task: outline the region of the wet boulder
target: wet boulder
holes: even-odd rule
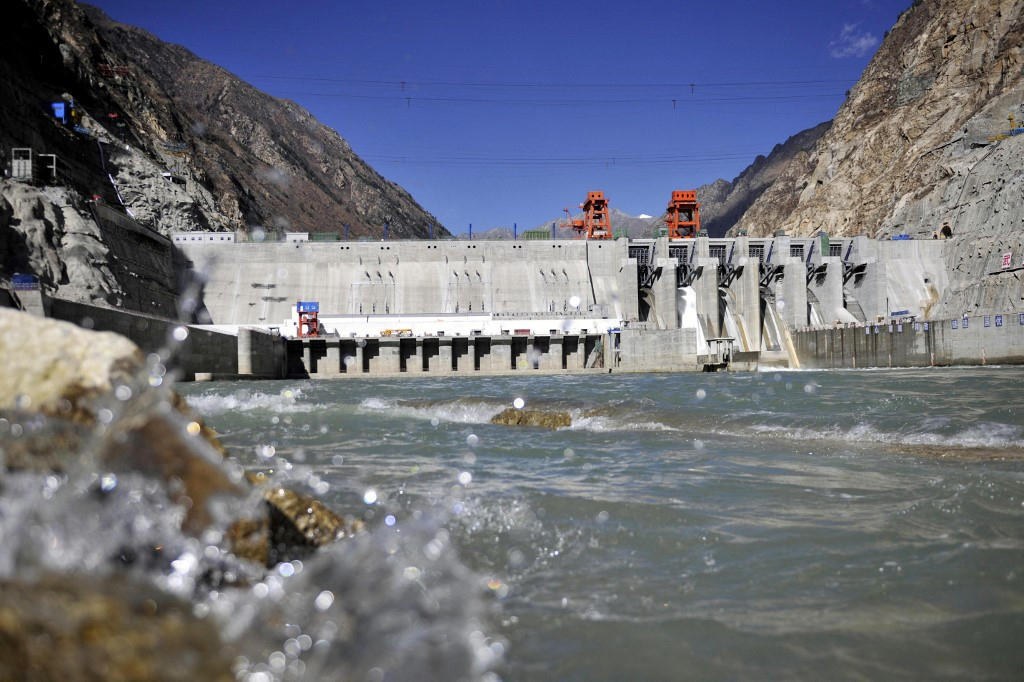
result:
[[[264,504],[261,515],[255,518],[238,520],[228,530],[228,544],[237,556],[271,567],[281,562],[304,558],[317,549],[342,538],[351,536],[365,529],[361,520],[347,520],[339,516],[317,499],[279,486],[270,486],[263,491]]]
[[[191,605],[143,584],[136,583],[122,576],[104,578],[80,575],[52,575],[35,582],[15,580],[0,582],[0,679],[74,680],[79,679],[131,680],[160,679],[232,680],[233,650],[224,645],[213,622],[196,618]]]
[[[554,429],[567,427],[571,425],[572,421],[570,413],[562,411],[532,410],[508,408],[491,418],[491,423],[495,424],[515,426],[530,426]]]
[[[4,358],[6,370],[0,374],[0,408],[23,408],[47,414],[57,414],[92,423],[96,416],[96,398],[112,393],[119,385],[130,384],[145,364],[145,357],[139,348],[127,338],[111,332],[96,332],[82,329],[70,323],[36,317],[26,313],[0,308],[0,357]]]

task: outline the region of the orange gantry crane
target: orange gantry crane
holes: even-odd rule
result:
[[[592,191],[587,194],[586,201],[578,206],[584,210],[584,217],[580,219],[572,219],[568,209],[564,209],[568,219],[562,223],[562,227],[570,227],[577,233],[575,238],[598,239],[612,239],[608,203],[603,191]]]
[[[667,214],[665,221],[669,231],[669,239],[673,240],[696,237],[700,232],[699,203],[696,199],[696,190],[673,190],[667,209]]]

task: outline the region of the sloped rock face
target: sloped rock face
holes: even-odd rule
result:
[[[201,59],[180,46],[165,43],[146,32],[111,21],[95,9],[87,10],[108,45],[116,46],[118,62],[128,63],[140,91],[113,94],[134,116],[133,124],[142,128],[149,137],[183,143],[185,160],[178,163],[189,167],[199,181],[209,187],[230,227],[241,228],[252,225],[312,232],[339,231],[349,223],[351,235],[379,236],[387,223],[391,236],[407,238],[448,235],[447,231],[402,189],[381,176],[356,156],[346,141],[295,103],[266,95],[224,70]]]
[[[722,237],[736,224],[747,210],[786,170],[791,164],[805,162],[824,133],[829,130],[832,122],[825,122],[790,137],[784,143],[776,145],[768,156],[759,156],[731,182],[721,179],[697,189],[697,194],[701,207],[701,228],[712,238]]]
[[[948,199],[942,210],[920,211],[908,209],[934,191],[934,187],[957,173],[947,167],[970,153],[969,123],[978,116],[991,122],[983,139],[1007,128],[1006,116],[1014,106],[1019,121],[1024,57],[1024,3],[1019,0],[929,0],[917,3],[900,17],[812,154],[794,159],[770,188],[763,193],[738,223],[752,234],[764,235],[781,228],[794,235],[807,235],[823,230],[833,235],[889,236],[896,230],[927,238],[942,225],[934,223],[940,213],[951,219],[958,211],[957,199]],[[963,224],[959,230],[984,230],[985,226]]]

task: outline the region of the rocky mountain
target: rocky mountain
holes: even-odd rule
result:
[[[752,234],[766,234],[779,228],[804,236],[822,230],[835,235],[865,234],[882,237],[905,233],[918,238],[951,236],[957,243],[947,262],[951,286],[931,312],[938,317],[980,308],[1021,309],[1021,283],[990,276],[999,253],[1011,252],[1019,256],[1024,248],[1024,135],[1004,137],[1014,119],[1024,121],[1024,0],[920,0],[901,15],[836,116],[831,129],[822,136],[811,153],[794,158],[738,222]]]
[[[56,155],[64,184],[86,197],[97,194],[115,205],[122,203],[140,223],[164,233],[192,229],[243,230],[251,227],[314,232],[338,232],[348,223],[351,236],[379,236],[387,223],[393,236],[411,238],[448,233],[400,187],[383,178],[355,155],[345,140],[295,103],[271,97],[181,47],[162,42],[147,32],[111,21],[97,9],[64,0],[16,0],[8,4],[0,36],[0,70],[7,93],[0,103],[0,144],[5,153],[18,146]],[[79,133],[71,125],[57,126],[48,104],[63,100],[75,103]]]
[[[721,179],[697,188],[698,201],[701,205],[701,219],[702,229],[714,238],[722,237],[735,225],[754,202],[783,172],[795,160],[806,159],[822,136],[831,127],[831,120],[793,135],[782,144],[777,144],[767,156],[760,155],[731,182]]]

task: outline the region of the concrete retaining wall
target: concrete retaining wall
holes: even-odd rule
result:
[[[148,353],[168,348],[173,329],[181,325],[173,321],[60,299],[52,299],[50,306],[50,317],[101,331],[113,331],[127,337]],[[179,345],[170,366],[180,371],[184,380],[191,380],[197,374],[238,375],[238,339],[234,336],[189,326],[189,336]],[[266,353],[271,342],[261,340],[255,345],[256,355],[261,356],[257,363],[265,362],[262,356]],[[269,372],[267,376],[281,376]],[[259,337],[270,337],[263,332]]]
[[[696,334],[695,329],[643,330],[624,329],[620,332],[615,369],[623,371],[638,372],[671,371],[697,371],[702,368],[698,364]]]
[[[906,367],[944,365],[1024,364],[1024,314],[1014,313],[931,321],[910,322],[802,331],[793,333],[794,346],[802,368]]]

